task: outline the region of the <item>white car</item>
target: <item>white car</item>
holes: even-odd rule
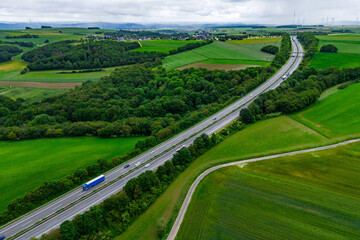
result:
[[[142,163],[140,162],[138,162],[134,165],[137,166],[138,166]]]
[[[150,165],[151,164],[146,164],[145,167],[149,167]]]
[[[152,151],[151,154],[153,155],[155,152],[156,151]]]
[[[285,74],[282,78],[282,79],[286,79],[286,78]]]

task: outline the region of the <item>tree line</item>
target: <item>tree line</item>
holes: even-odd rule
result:
[[[16,42],[6,41],[1,41],[0,39],[0,44],[15,44],[19,46],[32,48],[33,46],[34,48],[35,44],[31,42],[22,42],[14,41]]]
[[[302,70],[297,70],[285,81],[276,89],[267,92],[263,94],[252,103],[250,104],[248,108],[241,111],[240,115],[243,122],[247,124],[252,123],[258,120],[264,119],[281,114],[289,114],[300,110],[315,102],[320,96],[322,92],[331,87],[342,83],[360,80],[360,68],[343,69],[337,68],[332,68],[321,70],[317,70],[314,68],[306,68]]]
[[[14,57],[24,51],[23,50],[17,47],[11,46],[1,45],[0,48],[0,63],[3,62],[5,62],[11,60],[13,56]]]
[[[299,41],[305,49],[306,53],[301,64],[300,68],[302,68],[308,65],[311,60],[315,55],[317,53],[319,41],[315,36],[313,33],[307,32],[301,32],[303,33],[299,33],[297,37]]]
[[[23,60],[30,62],[27,67],[30,70],[71,69],[100,68],[104,67],[119,66],[148,62],[154,62],[163,56],[163,53],[153,52],[131,52],[130,50],[140,47],[139,42],[121,42],[109,40],[103,40],[99,41],[92,41],[77,45],[66,42],[52,43],[29,52],[23,55]]]
[[[292,48],[290,35],[286,33],[284,33],[283,35],[282,33],[282,38],[280,50],[276,53],[271,65],[277,68],[279,68],[285,64],[288,59],[289,59]]]
[[[12,35],[14,36],[6,35],[5,38],[8,39],[12,39],[27,38],[39,38],[39,35],[28,34],[24,34],[22,35]]]

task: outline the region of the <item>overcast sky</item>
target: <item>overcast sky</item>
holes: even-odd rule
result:
[[[0,0],[0,21],[28,22],[30,19],[34,22],[59,21],[90,22],[96,22],[100,21],[104,22],[127,23],[131,22],[136,23],[174,23],[178,22],[185,23],[248,23],[271,24],[288,24],[293,23],[293,15],[295,9],[295,23],[318,24],[326,22],[327,17],[330,25],[333,17],[336,24],[340,21],[356,21],[357,17],[360,17],[360,5],[359,0],[243,0],[151,0]]]

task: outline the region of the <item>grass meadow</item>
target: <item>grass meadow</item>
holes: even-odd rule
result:
[[[324,69],[330,67],[340,67],[347,68],[356,67],[360,66],[360,34],[331,34],[333,35],[321,36],[316,36],[320,40],[319,45],[319,51],[322,45],[333,44],[338,48],[338,53],[334,54],[324,53],[317,53],[314,57],[310,63],[310,67],[314,67],[320,69]]]
[[[325,145],[359,135],[360,131],[359,125],[351,127],[351,119],[358,122],[360,118],[355,114],[359,114],[360,103],[355,96],[360,84],[356,84],[337,92],[334,88],[324,93],[328,97],[322,97],[320,101],[299,113],[258,122],[236,133],[195,160],[169,187],[144,214],[143,214],[122,234],[116,240],[157,239],[157,228],[156,221],[162,218],[166,223],[173,218],[173,213],[179,209],[189,187],[199,174],[209,167],[223,163],[260,156]],[[273,192],[268,195],[284,197],[281,202],[276,203],[272,200],[266,203],[269,211],[275,211],[273,207],[284,206],[285,201],[289,195],[281,192],[275,192],[281,187],[285,187],[287,183],[297,179],[286,178],[278,180],[282,176],[271,176],[267,177],[267,173],[262,175],[268,180],[264,181]],[[303,193],[305,189],[313,189],[315,185],[321,193],[321,199],[331,199],[335,197],[339,200],[339,193],[328,192],[323,185],[299,180],[299,183],[294,182],[289,191],[296,188],[299,193]],[[310,213],[294,209],[289,198],[289,213],[302,218],[298,220],[292,218],[291,223],[292,229],[285,230],[289,233],[298,229],[302,231],[309,230],[309,226],[304,226],[303,222]],[[330,169],[332,165],[327,165],[326,160],[316,162],[318,169],[315,171],[331,171],[325,175],[316,175],[318,172],[305,172],[304,175],[311,177],[311,173],[315,179],[319,176],[322,183],[331,182],[335,169]],[[343,164],[347,172],[339,173],[338,181],[359,181],[359,179],[353,179],[348,165],[347,155],[359,156],[358,152],[347,151],[344,155],[344,163],[341,158],[336,164]],[[255,215],[248,212],[247,218],[255,217],[259,219],[276,220],[265,214],[263,217],[258,210]],[[334,226],[332,221],[338,221],[339,225],[343,223],[340,218],[332,220],[322,226]],[[351,197],[344,195],[344,202],[348,204]],[[250,176],[244,175],[244,179],[251,185]],[[325,127],[332,130],[328,135],[324,135]],[[299,168],[297,174],[300,178],[304,168]],[[225,221],[221,223],[224,230],[229,226]],[[265,165],[271,166],[269,160],[261,163]],[[316,127],[303,122],[314,122]],[[253,177],[260,181],[262,176],[257,173],[259,177]],[[320,213],[317,219],[324,221]],[[268,234],[276,234],[271,228]],[[316,117],[326,113],[322,119]],[[290,168],[295,174],[297,168]],[[282,209],[278,208],[277,212],[281,213]],[[313,170],[313,164],[308,168]],[[353,170],[358,172],[358,166]],[[283,218],[284,222],[291,220]],[[249,196],[250,200],[256,196]],[[333,205],[322,205],[327,206],[335,207]],[[312,234],[316,232],[310,229]],[[307,163],[302,166],[307,167]],[[313,196],[318,196],[314,192]],[[206,196],[211,199],[211,195]],[[339,125],[343,122],[344,126]]]
[[[175,40],[150,40],[148,41],[140,41],[142,47],[134,50],[132,51],[140,51],[142,52],[147,51],[149,52],[154,51],[158,52],[169,53],[170,50],[173,50],[186,45],[190,43],[195,43],[200,41],[192,40],[185,41]]]
[[[239,44],[233,44],[225,42],[214,42],[214,43],[198,48],[185,52],[173,55],[166,57],[163,61],[163,66],[166,68],[176,68],[199,62],[210,61],[217,61],[216,65],[217,64],[245,64],[239,61],[250,61],[251,63],[260,62],[259,65],[263,66],[265,62],[271,62],[274,56],[270,54],[264,53],[260,51],[261,47],[256,45],[262,45],[263,47],[263,43]],[[248,66],[250,64],[244,63]],[[212,64],[211,62],[206,63]]]
[[[360,190],[358,184],[360,180],[360,143],[323,151],[304,154],[225,168],[212,173],[201,182],[195,192],[179,232],[176,239],[291,239],[355,239],[360,237],[360,212],[358,208],[360,201]]]
[[[96,81],[100,80],[101,77],[111,75],[109,74],[117,68],[115,66],[110,68],[104,68],[103,71],[92,72],[78,73],[71,73],[71,71],[65,71],[70,73],[63,74],[59,72],[66,72],[63,70],[35,71],[29,72],[25,74],[21,74],[17,71],[7,75],[0,79],[0,86],[1,84],[1,80],[5,81],[9,81],[40,82],[77,82]]]
[[[0,91],[0,95],[3,95],[15,100],[18,98],[20,98],[24,99],[26,104],[31,104],[35,102],[40,102],[45,98],[57,95],[69,90],[65,89],[45,89],[37,88],[17,87],[13,87],[11,88],[7,86],[1,86],[1,81],[0,83],[0,88],[2,88]]]
[[[142,138],[137,137],[127,138],[118,138],[104,139],[92,137],[78,137],[76,138],[42,139],[18,141],[14,142],[8,141],[4,141],[0,142],[0,164],[1,168],[0,175],[0,179],[7,180],[0,182],[0,199],[0,211],[4,211],[9,201],[14,199],[37,187],[45,182],[59,179],[72,173],[76,170],[94,164],[97,160],[101,158],[109,160],[116,155],[122,155],[134,148],[137,141]]]

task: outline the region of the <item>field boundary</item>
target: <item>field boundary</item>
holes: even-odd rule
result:
[[[329,149],[353,143],[360,142],[360,138],[356,138],[358,139],[349,140],[329,145],[302,150],[300,150],[284,153],[271,155],[263,157],[253,158],[222,164],[212,167],[206,170],[199,175],[189,189],[184,200],[183,201],[182,205],[170,232],[166,240],[175,240],[177,234],[180,228],[182,222],[184,218],[188,207],[191,201],[191,199],[199,183],[209,174],[219,169],[243,163],[253,162],[260,161],[289,156],[305,153],[320,151]]]

